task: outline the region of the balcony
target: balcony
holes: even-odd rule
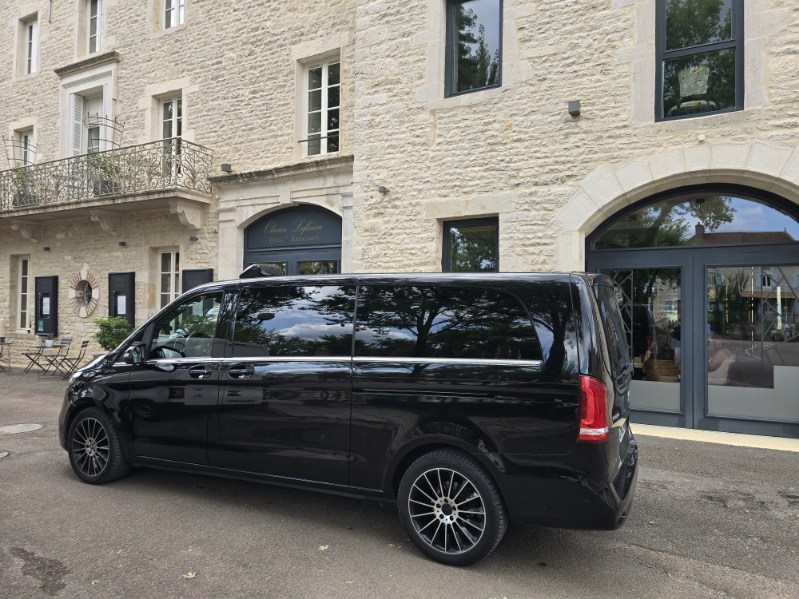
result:
[[[209,178],[213,158],[210,150],[179,138],[172,138],[135,146],[130,146],[0,171],[0,217],[29,222],[70,216],[64,212],[89,213],[94,221],[98,210],[119,214],[127,210],[157,209],[166,206],[175,214],[179,214],[183,223],[198,228],[196,211],[210,203],[212,190]]]

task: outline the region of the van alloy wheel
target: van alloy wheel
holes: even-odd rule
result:
[[[119,433],[108,415],[100,407],[90,407],[78,413],[70,424],[67,436],[67,444],[71,466],[79,478],[85,482],[96,484],[106,483],[125,476],[130,471],[130,462],[125,458]]]
[[[455,449],[438,449],[419,457],[403,474],[398,490],[398,508],[401,521],[411,541],[424,553],[435,560],[450,565],[463,566],[475,563],[487,556],[494,550],[504,535],[508,522],[503,500],[493,480],[487,471],[471,457]]]
[[[418,535],[431,547],[445,553],[460,554],[472,549],[482,537],[486,527],[486,517],[483,499],[471,481],[459,472],[445,468],[435,468],[427,471],[420,475],[413,484],[408,501],[408,511]]]
[[[79,421],[71,441],[71,446],[74,462],[83,474],[92,477],[99,476],[107,466],[110,454],[108,434],[102,424],[96,418],[84,418]]]

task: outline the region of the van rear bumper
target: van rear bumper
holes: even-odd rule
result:
[[[630,512],[636,484],[638,469],[638,448],[633,438],[630,443],[626,457],[613,478],[598,484],[575,472],[551,469],[533,474],[529,472],[501,476],[497,481],[503,495],[511,520],[518,523],[567,528],[612,530],[622,525]]]

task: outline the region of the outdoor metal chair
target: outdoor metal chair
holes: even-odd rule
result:
[[[89,344],[89,340],[83,340],[80,345],[79,352],[76,356],[68,357],[64,357],[61,363],[61,372],[63,372],[63,378],[66,379],[79,367],[84,359]]]
[[[41,365],[43,361],[42,356],[43,352],[46,347],[45,343],[46,339],[44,336],[40,336],[40,344],[34,351],[28,352],[23,352],[23,355],[29,360],[23,372],[27,373],[35,366],[41,369],[45,368]]]
[[[55,377],[56,374],[63,374],[62,364],[65,359],[67,359],[73,340],[72,338],[62,338],[57,346],[57,352],[53,354],[42,353],[42,361],[47,362],[47,367],[43,369],[42,374],[47,374],[52,368],[52,373]]]

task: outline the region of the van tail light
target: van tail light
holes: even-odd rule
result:
[[[580,425],[578,441],[583,442],[601,442],[607,440],[609,431],[608,424],[607,393],[605,386],[602,382],[592,377],[580,375]]]

